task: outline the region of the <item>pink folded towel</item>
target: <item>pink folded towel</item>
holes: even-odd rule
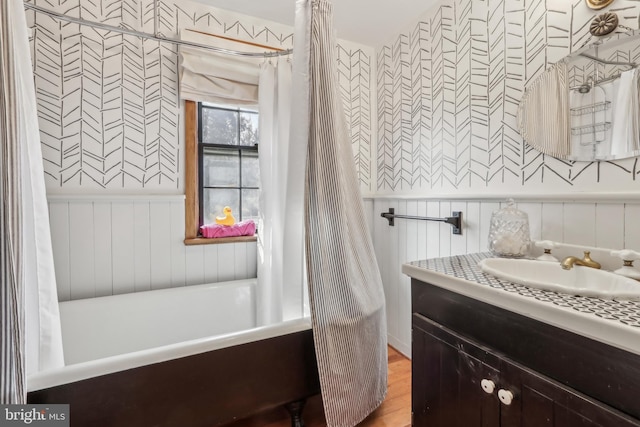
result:
[[[251,236],[255,234],[256,228],[255,224],[253,220],[245,220],[247,221],[242,221],[230,226],[215,224],[208,224],[200,227],[202,236],[206,238],[238,237],[239,236]]]

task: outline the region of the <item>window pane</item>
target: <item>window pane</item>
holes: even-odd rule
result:
[[[234,111],[206,108],[202,107],[202,126],[203,134],[202,138],[204,143],[238,145],[238,112]]]
[[[239,202],[239,190],[233,189],[203,189],[203,224],[215,223],[215,216],[223,216],[223,208],[227,206],[231,207],[232,213],[237,221],[240,221]]]
[[[258,114],[245,112],[240,112],[240,145],[247,146],[253,146],[259,142],[258,125],[259,121]]]
[[[252,219],[257,222],[259,215],[259,190],[252,190],[242,189],[242,219],[245,220]]]
[[[220,187],[240,187],[240,158],[239,153],[222,149],[218,149],[205,147],[203,151],[203,186],[206,187],[216,186]]]
[[[242,187],[259,187],[260,185],[259,163],[258,156],[258,152],[245,150],[242,154]]]

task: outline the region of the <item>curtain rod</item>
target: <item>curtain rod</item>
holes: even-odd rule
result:
[[[185,29],[187,31],[212,37],[220,39],[247,45],[265,49],[276,51],[280,52],[284,50],[284,49],[247,41],[225,36],[209,33],[203,31],[191,29]]]
[[[597,80],[592,80],[590,84],[587,78],[586,83],[568,88],[571,90],[577,90],[584,94],[590,92],[590,86],[594,87],[602,84],[607,82],[615,80],[621,77],[621,73],[617,73],[605,78]],[[603,59],[584,53],[580,53],[579,55],[603,64],[610,65],[628,66],[632,69],[638,67],[638,64],[630,62],[623,62],[611,61]]]
[[[624,62],[610,61],[593,56],[589,54],[584,53],[580,53],[579,55],[598,62],[608,65],[612,65],[629,66],[633,68],[637,67],[637,64],[632,62]]]
[[[602,79],[596,80],[592,80],[589,84],[590,75],[586,82],[580,85],[575,86],[568,88],[571,90],[579,90],[577,91],[583,90],[583,92],[580,92],[584,94],[589,92],[588,88],[592,86],[594,87],[608,82],[613,81],[621,77],[621,73],[617,73]]]
[[[292,53],[292,49],[272,52],[257,53],[253,52],[244,52],[215,47],[193,42],[166,37],[160,37],[156,35],[114,26],[97,22],[93,22],[68,16],[30,3],[24,3],[24,7],[31,10],[48,15],[56,19],[68,22],[100,29],[143,38],[160,42],[165,42],[177,45],[181,45],[209,50],[214,52],[236,56],[249,57],[272,57],[288,55]]]

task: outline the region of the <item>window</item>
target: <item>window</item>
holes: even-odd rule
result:
[[[226,108],[202,103],[198,103],[199,128],[198,137],[199,152],[200,224],[214,223],[215,216],[221,214],[224,206],[230,206],[237,221],[252,219],[257,221],[259,213],[258,207],[259,187],[258,136],[258,113],[254,111]]]
[[[199,239],[199,226],[214,222],[216,216],[221,215],[224,206],[230,206],[237,221],[252,219],[257,221],[259,213],[258,111],[233,108],[204,103],[185,101],[185,130],[186,134],[185,155],[186,164],[185,171],[185,244],[223,243],[230,241],[240,241],[255,240],[255,236],[248,236],[218,239]]]

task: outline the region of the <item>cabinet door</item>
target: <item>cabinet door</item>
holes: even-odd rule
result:
[[[495,427],[499,425],[500,404],[495,390],[491,391],[489,385],[498,383],[499,373],[496,367],[498,360],[485,350],[472,344],[451,332],[447,331],[420,315],[414,315],[413,326],[412,400],[413,426],[423,427]],[[484,390],[482,380],[486,380]]]
[[[422,427],[640,427],[640,421],[631,418],[595,400],[525,367],[418,314],[413,314],[412,371],[412,402],[413,426]],[[482,386],[482,380],[492,381],[495,387],[489,394]],[[512,393],[512,401],[501,401],[498,396],[507,392]]]
[[[510,361],[503,359],[500,364],[501,378],[500,388],[510,391],[515,397],[510,405],[501,404],[501,426],[506,427],[621,427],[640,426],[639,422],[611,408],[524,367]]]

